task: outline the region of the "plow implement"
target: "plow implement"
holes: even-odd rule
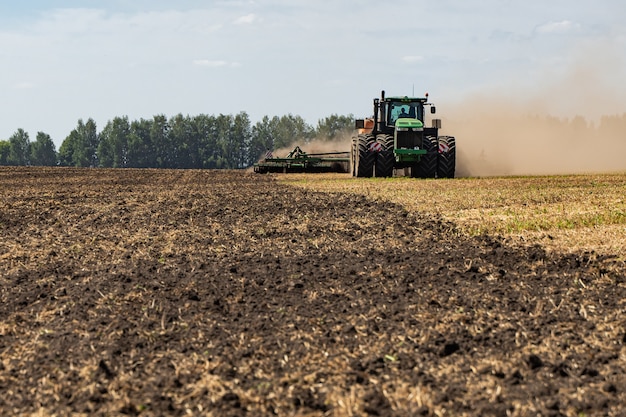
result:
[[[350,152],[344,152],[306,153],[298,146],[285,157],[274,157],[268,153],[264,159],[254,165],[254,172],[261,173],[312,173],[333,172],[346,173],[350,172]]]

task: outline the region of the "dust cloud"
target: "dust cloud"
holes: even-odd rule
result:
[[[440,102],[438,116],[442,117],[443,133],[457,138],[457,176],[494,176],[626,172],[626,92],[622,81],[626,72],[626,61],[613,48],[589,44],[578,57],[573,57],[565,72],[545,71],[537,77],[540,81],[532,85],[520,78],[498,87],[492,87],[459,102]]]
[[[352,133],[346,133],[330,140],[319,138],[314,139],[301,147],[305,152],[313,154],[317,153],[340,152],[349,152],[351,145]]]
[[[315,138],[308,141],[296,141],[291,146],[275,150],[272,155],[275,157],[286,157],[297,146],[299,146],[301,150],[309,154],[331,153],[338,152],[344,152],[348,153],[350,150],[352,133],[347,133],[330,140],[323,138]]]

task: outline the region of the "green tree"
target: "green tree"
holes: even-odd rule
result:
[[[175,151],[175,163],[173,167],[185,169],[202,167],[202,161],[200,155],[200,145],[201,141],[190,117],[180,114],[170,119],[169,125],[170,125],[169,137],[172,147]]]
[[[0,165],[4,166],[8,165],[8,159],[10,151],[10,142],[7,140],[0,140]]]
[[[50,136],[42,131],[37,133],[36,141],[31,144],[31,164],[37,166],[53,166],[57,165],[57,159],[58,159],[55,145]]]
[[[162,115],[153,116],[154,118],[151,126],[150,135],[151,142],[154,148],[156,159],[156,168],[172,168],[175,154],[175,151],[171,145],[169,138],[169,132],[170,128],[166,116]]]
[[[248,161],[248,156],[251,140],[251,126],[249,118],[246,112],[241,112],[233,118],[232,132],[231,136],[233,151],[231,166],[240,169],[249,166]]]
[[[259,160],[267,151],[272,151],[275,149],[274,144],[275,133],[273,128],[275,124],[272,119],[271,119],[266,115],[252,127],[251,140],[249,152],[249,158],[248,163],[253,164]],[[277,120],[277,117],[273,118]]]
[[[212,133],[214,135],[216,146],[216,151],[215,168],[220,169],[228,169],[232,168],[233,156],[235,152],[232,139],[231,138],[233,122],[233,116],[221,114],[215,117],[215,125]]]
[[[99,136],[98,151],[98,161],[101,167],[123,168],[128,166],[128,143],[130,132],[130,124],[127,116],[114,118],[112,121],[109,121]]]
[[[150,134],[153,122],[152,120],[141,119],[138,121],[133,121],[130,126],[130,133],[128,137],[128,166],[131,167],[140,168],[157,167],[156,154]]]
[[[25,166],[30,164],[30,142],[28,133],[20,128],[9,139],[10,146],[8,158],[8,164],[16,166]]]
[[[200,168],[215,168],[215,159],[218,152],[216,141],[216,135],[214,134],[215,126],[215,117],[204,114],[200,114],[191,119],[191,127],[194,133],[193,133],[198,139],[198,153],[200,160]]]
[[[78,132],[74,129],[66,138],[62,143],[59,149],[58,157],[60,166],[75,166],[74,157],[75,148],[78,146]]]
[[[93,167],[98,166],[97,155],[97,150],[99,143],[99,137],[96,124],[94,120],[90,118],[84,126],[84,128],[79,131],[80,135],[83,153],[80,155],[88,162],[87,165],[82,165]]]
[[[344,116],[333,114],[332,115],[318,121],[316,132],[317,137],[324,140],[331,140],[340,139],[345,135],[350,135],[354,129],[354,117],[352,114]]]
[[[267,115],[253,126],[249,148],[249,157],[248,164],[252,164],[265,154],[267,150],[274,151],[283,148],[291,147],[296,142],[305,143],[311,140],[315,135],[314,129],[304,121],[302,117],[289,114],[279,117],[275,116],[270,119]]]
[[[291,147],[296,142],[305,143],[314,137],[314,130],[299,116],[295,116],[290,114],[277,118],[273,118],[272,123],[276,125],[272,129],[275,135],[274,140],[274,144],[275,148]]]
[[[96,123],[90,118],[85,124],[81,118],[77,126],[63,142],[59,150],[59,161],[61,166],[91,167],[98,166],[98,157],[97,153],[99,142],[99,136],[97,132]]]

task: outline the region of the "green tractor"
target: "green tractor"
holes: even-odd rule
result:
[[[367,119],[357,119],[355,125],[358,134],[353,138],[350,155],[351,172],[354,177],[390,177],[394,175],[394,171],[404,169],[404,174],[419,178],[453,178],[455,174],[456,152],[455,138],[451,136],[438,136],[441,125],[441,119],[432,119],[432,127],[425,127],[425,107],[429,105],[431,114],[435,114],[436,108],[432,103],[428,103],[428,94],[423,98],[401,97],[386,97],[383,90],[380,99],[374,98],[374,117]]]

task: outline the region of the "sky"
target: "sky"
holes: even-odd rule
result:
[[[100,131],[113,117],[127,116],[132,120],[160,115],[235,114],[245,111],[254,123],[266,115],[300,114],[310,125],[332,114],[366,117],[372,114],[372,100],[384,89],[388,95],[422,95],[426,92],[444,115],[448,106],[479,106],[484,95],[497,94],[515,100],[522,98],[529,107],[563,116],[626,112],[622,98],[626,96],[626,3],[622,0],[598,0],[591,2],[564,0],[420,0],[386,2],[366,0],[109,0],[32,0],[24,1],[0,0],[0,139],[6,140],[20,127],[34,140],[38,131],[50,134],[58,148],[80,119],[94,118]]]

